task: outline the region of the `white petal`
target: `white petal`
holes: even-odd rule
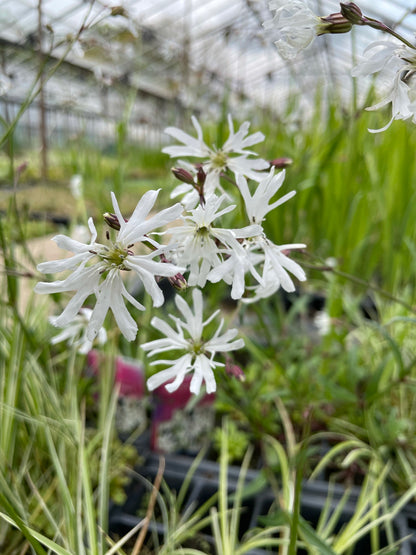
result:
[[[43,294],[48,293],[52,293],[74,291],[87,288],[92,292],[98,282],[100,273],[103,265],[97,264],[87,268],[80,266],[64,280],[59,280],[52,282],[38,282],[34,288],[35,292]]]
[[[209,156],[210,152],[209,148],[205,144],[202,139],[202,132],[196,118],[192,117],[192,121],[197,131],[198,138],[196,139],[183,131],[175,127],[169,127],[165,129],[165,133],[183,143],[183,146],[170,146],[162,148],[162,152],[168,154],[172,157],[186,156],[199,157],[204,157]]]
[[[75,293],[75,294],[70,300],[62,313],[57,317],[55,321],[55,325],[59,327],[64,327],[72,323],[73,319],[78,313],[83,304],[89,295],[93,293],[93,291],[88,285],[83,289],[81,289]]]
[[[117,324],[121,332],[128,341],[133,341],[137,335],[138,327],[136,322],[132,317],[124,303],[122,296],[117,292],[117,296],[113,290],[110,307],[112,311],[115,318]]]
[[[38,264],[37,270],[43,273],[58,273],[75,268],[78,265],[85,261],[86,262],[90,259],[96,255],[86,252],[83,253],[76,254],[71,257],[52,261],[49,261]]]
[[[206,385],[206,390],[208,394],[212,393],[216,391],[216,383],[214,374],[211,365],[210,360],[204,355],[197,355],[194,365],[194,375],[191,381],[190,391],[195,394],[199,394],[201,386],[204,380]]]
[[[136,308],[139,310],[144,311],[145,307],[132,296],[127,290],[122,282],[121,283],[121,289],[123,297],[128,301]]]
[[[260,179],[264,178],[265,173],[258,173],[269,168],[269,163],[263,159],[257,158],[254,159],[248,158],[244,155],[233,158],[229,158],[227,165],[232,172],[236,174],[242,174],[249,178],[259,181]]]
[[[192,358],[190,354],[185,354],[185,355],[176,360],[172,366],[153,375],[147,381],[147,388],[151,391],[168,381],[175,378],[174,383],[166,385],[166,389],[171,392],[177,389],[182,383],[186,373],[189,371]]]
[[[168,338],[162,338],[145,343],[141,345],[141,348],[146,351],[149,351],[148,354],[149,357],[168,351],[181,349],[182,350],[186,349],[190,346],[186,340],[175,342]]]
[[[84,253],[90,249],[91,249],[91,245],[89,244],[82,243],[70,237],[63,235],[56,235],[53,239],[59,248],[75,253]]]
[[[145,223],[145,219],[155,204],[159,191],[153,190],[149,190],[142,196],[128,222],[122,222],[120,223],[121,227],[118,236],[117,240],[126,246],[134,243],[147,231],[142,231],[142,227]],[[116,208],[115,204],[113,208]],[[121,216],[121,212],[118,216]]]
[[[114,193],[112,192],[111,191],[111,196],[113,207],[115,213],[120,226],[120,229],[119,236],[122,235],[127,224],[124,218],[121,213],[117,200]]]

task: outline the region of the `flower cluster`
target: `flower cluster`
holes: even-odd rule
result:
[[[388,91],[384,99],[366,110],[377,110],[391,103],[392,116],[389,122],[383,127],[376,130],[370,129],[369,132],[381,132],[387,129],[394,120],[404,120],[412,118],[413,122],[416,122],[416,82],[415,78],[416,64],[416,48],[412,48],[394,39],[390,41],[377,41],[369,45],[364,52],[365,58],[352,71],[353,76],[359,77],[376,73],[388,83]]]
[[[340,12],[324,17],[317,17],[311,9],[307,0],[293,0],[286,2],[279,0],[272,0],[269,4],[270,10],[275,13],[272,20],[264,22],[263,26],[272,33],[277,34],[278,38],[274,42],[283,58],[290,59],[294,58],[314,40],[316,36],[326,33],[336,34],[350,31],[353,25],[369,26],[390,35],[395,38],[389,41],[376,41],[368,46],[364,52],[364,58],[352,71],[353,77],[361,77],[377,73],[388,85],[388,91],[384,98],[374,105],[367,108],[367,110],[377,110],[391,103],[392,115],[390,121],[380,129],[370,129],[369,132],[380,132],[386,130],[394,120],[404,120],[411,119],[416,124],[416,81],[414,77],[416,69],[416,46],[380,21],[365,16],[355,3],[340,3]]]
[[[180,266],[186,266],[189,271],[188,284],[204,287],[207,281],[215,283],[222,280],[231,286],[231,298],[240,299],[245,296],[244,302],[251,302],[247,295],[250,291],[254,300],[271,295],[280,287],[292,292],[295,288],[289,272],[302,282],[307,278],[300,266],[287,256],[288,250],[305,248],[304,244],[275,245],[266,235],[262,223],[267,214],[294,196],[294,191],[269,204],[282,185],[285,177],[285,170],[275,173],[274,168],[261,172],[246,171],[248,160],[243,155],[242,165],[224,166],[221,171],[215,170],[215,188],[208,179],[212,166],[212,157],[215,150],[202,142],[202,131],[198,137],[198,149],[194,148],[194,138],[175,128],[169,128],[169,134],[180,139],[186,145],[178,150],[173,146],[163,149],[173,156],[189,154],[189,156],[202,158],[198,163],[207,170],[207,179],[202,186],[189,184],[180,192],[185,193],[184,206],[189,206],[190,195],[194,194],[194,200],[199,199],[199,204],[183,216],[184,225],[170,229],[175,247],[169,253],[169,257]],[[220,227],[217,222],[237,207],[233,200],[233,193],[243,200],[248,225],[241,228],[230,228]],[[259,139],[258,134],[243,140],[248,128],[247,121],[233,137],[238,137],[235,147],[240,154],[244,146]],[[227,177],[226,169],[231,168],[235,177],[234,186],[225,193],[220,181],[221,176]],[[197,119],[193,118],[194,126],[200,129]],[[233,142],[229,139],[226,144],[228,150]],[[252,168],[257,161],[249,159]],[[219,187],[223,192],[220,196],[216,194]]]
[[[152,318],[152,324],[167,336],[163,339],[141,345],[151,356],[169,350],[180,349],[186,353],[174,361],[156,360],[154,364],[172,364],[168,368],[151,377],[147,386],[152,389],[172,379],[172,383],[166,386],[169,391],[175,390],[190,371],[194,372],[190,390],[196,394],[204,381],[208,393],[216,389],[213,369],[223,364],[213,359],[216,353],[232,351],[245,345],[242,339],[235,339],[238,330],[229,330],[221,334],[223,321],[210,341],[202,336],[203,328],[217,315],[217,311],[203,323],[201,289],[209,282],[215,283],[222,281],[229,285],[231,298],[251,302],[275,293],[280,287],[288,291],[296,289],[291,275],[301,281],[307,279],[303,269],[288,255],[291,250],[305,248],[304,244],[277,245],[266,235],[263,225],[266,215],[291,198],[296,192],[291,192],[273,201],[285,178],[285,170],[276,173],[273,166],[246,149],[264,139],[261,133],[248,134],[249,122],[244,122],[236,133],[232,121],[228,117],[230,136],[221,149],[205,145],[199,121],[194,117],[192,121],[197,131],[197,139],[176,128],[168,128],[167,133],[181,142],[182,146],[168,146],[163,151],[173,156],[191,157],[196,166],[189,161],[181,161],[182,166],[173,171],[185,187],[174,192],[175,196],[184,195],[183,201],[156,213],[152,212],[159,191],[146,191],[130,218],[124,219],[116,198],[112,192],[113,214],[105,214],[105,220],[116,237],[112,241],[108,230],[106,243],[97,243],[97,231],[92,218],[88,222],[91,238],[87,244],[61,234],[54,238],[58,246],[72,253],[73,257],[38,264],[39,271],[46,273],[73,271],[64,280],[38,282],[35,289],[39,293],[75,292],[66,308],[51,321],[57,327],[71,328],[58,336],[55,341],[73,337],[79,330],[77,316],[85,303],[95,296],[95,305],[83,321],[86,328],[84,345],[89,345],[100,332],[107,313],[110,309],[122,334],[130,341],[136,338],[138,325],[126,307],[125,300],[141,311],[145,307],[128,291],[123,275],[130,271],[138,278],[152,299],[154,308],[164,304],[164,296],[158,284],[159,277],[166,277],[180,290],[186,283],[193,288],[193,312],[182,297],[176,296],[176,305],[184,318],[184,322],[174,317],[176,331],[158,317]],[[241,227],[227,225],[229,216],[235,209],[238,202],[247,219]],[[170,240],[162,245],[155,238],[169,233]],[[141,254],[143,247],[150,249],[147,254]]]

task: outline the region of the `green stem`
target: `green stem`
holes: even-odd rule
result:
[[[416,314],[416,308],[411,305],[405,301],[397,297],[391,293],[374,284],[371,283],[367,280],[360,278],[337,269],[331,266],[325,265],[319,265],[309,264],[304,262],[303,266],[313,270],[324,272],[332,272],[333,274],[346,279],[352,282],[365,287],[378,293],[384,297],[397,303],[400,304],[411,312]]]
[[[311,420],[312,414],[310,414],[305,423],[303,434],[303,440],[300,446],[300,449],[298,457],[298,462],[295,468],[295,482],[294,499],[292,517],[290,532],[290,540],[289,544],[288,555],[297,555],[297,545],[300,516],[302,491],[302,483],[304,476],[304,470],[306,466],[307,456],[307,448],[310,435]]]
[[[302,478],[302,473],[298,471],[296,473],[294,499],[293,510],[291,522],[290,533],[290,541],[288,551],[288,555],[297,555],[297,545],[298,533],[299,521],[301,502]]]
[[[396,38],[402,42],[407,46],[416,51],[416,47],[399,34],[389,27],[383,23],[373,19],[365,17],[363,19],[364,25],[367,25],[378,30],[380,30],[389,34]]]

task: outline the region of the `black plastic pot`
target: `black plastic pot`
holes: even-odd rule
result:
[[[110,516],[110,532],[120,537],[133,528],[139,521],[139,513],[143,515],[147,505],[148,493],[157,473],[159,464],[159,455],[150,453],[144,464],[133,478],[129,488],[128,500],[123,507],[113,507]],[[327,482],[318,480],[305,482],[302,489],[301,514],[312,526],[316,527],[323,509],[330,496],[330,511],[335,510],[346,490],[340,485],[336,484],[330,487]],[[210,461],[203,460],[197,468],[190,482],[184,505],[198,507],[218,492],[219,476],[219,465]],[[269,488],[243,500],[243,508],[240,519],[240,537],[249,530],[262,525],[262,518],[266,517],[276,499]],[[393,526],[396,538],[406,538],[399,548],[398,555],[416,555],[416,507],[410,504],[395,520]],[[188,456],[176,455],[164,455],[166,463],[163,477],[170,489],[179,491],[194,459]],[[360,492],[359,487],[353,487],[340,515],[336,530],[338,531],[353,517]],[[370,533],[358,541],[353,551],[354,555],[367,555],[371,553]],[[228,488],[230,493],[235,491],[240,471],[239,467],[230,466],[228,470]],[[214,543],[210,528],[202,531],[201,540],[211,547]],[[149,533],[157,533],[162,540],[163,534],[163,525],[153,522],[149,529]],[[246,484],[259,477],[259,471],[248,470],[246,477]],[[380,547],[387,546],[387,541],[384,532],[380,530]],[[274,553],[271,549],[250,551],[251,555]],[[207,554],[216,552],[207,550]]]

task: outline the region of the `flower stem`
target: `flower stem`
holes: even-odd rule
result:
[[[402,42],[407,46],[415,50],[416,50],[416,49],[415,45],[411,44],[409,41],[389,27],[383,23],[376,20],[374,20],[370,18],[365,18],[367,26],[368,25],[376,29],[380,30],[389,34],[396,38]]]

